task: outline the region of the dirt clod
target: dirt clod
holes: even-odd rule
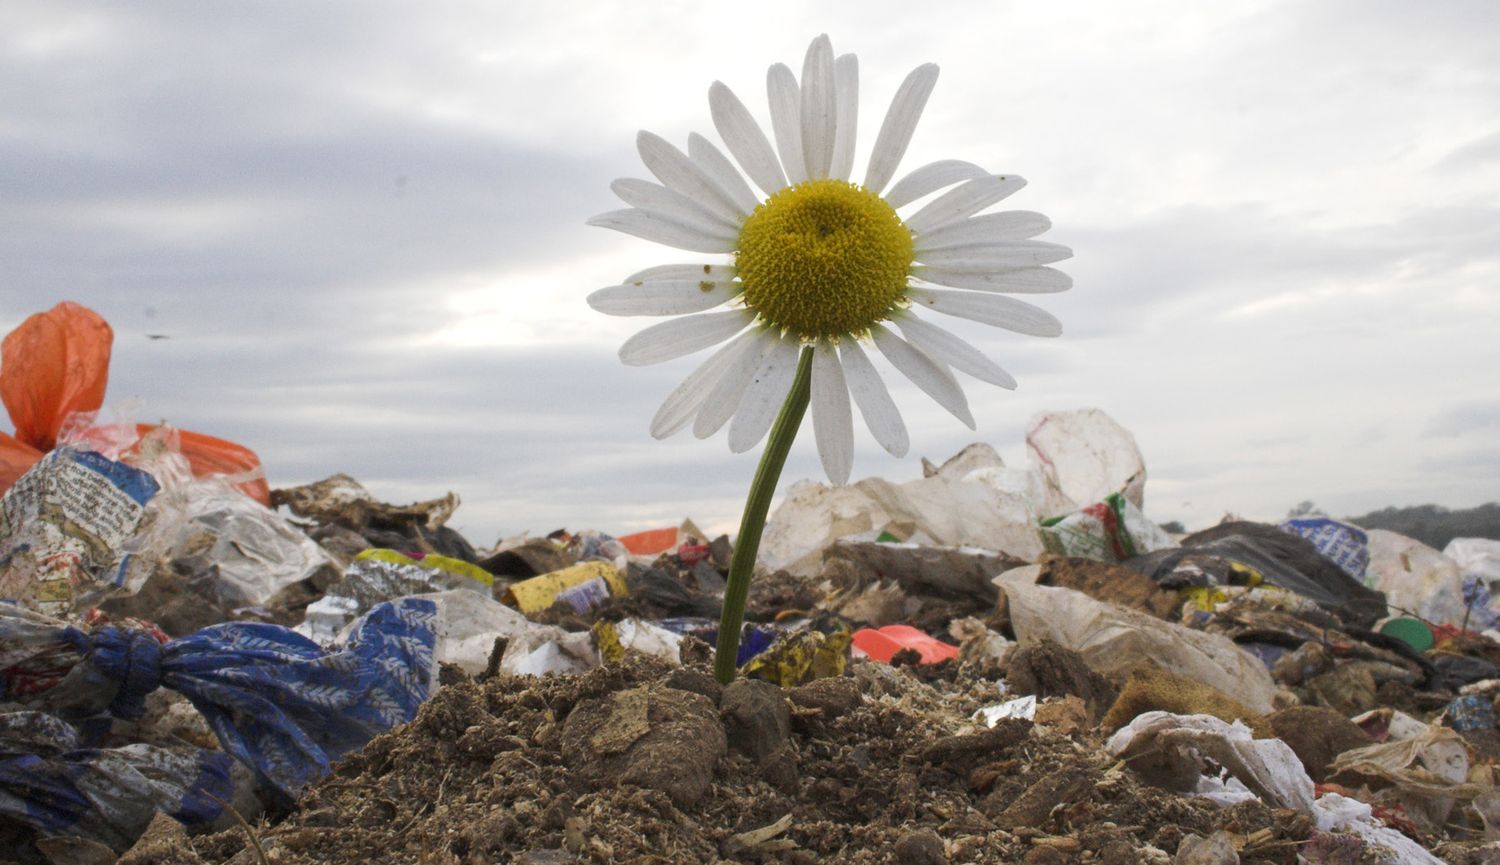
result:
[[[1285,709],[1268,716],[1267,720],[1275,736],[1286,742],[1300,759],[1313,781],[1322,783],[1328,774],[1328,768],[1337,756],[1347,750],[1368,746],[1373,743],[1360,727],[1335,710],[1325,707],[1297,706]]]
[[[725,731],[736,749],[756,761],[764,760],[785,746],[791,733],[790,714],[782,689],[768,682],[752,679],[739,679],[724,688],[720,706]]]
[[[564,763],[581,777],[597,785],[624,782],[666,793],[678,807],[690,808],[710,787],[716,762],[728,748],[711,701],[701,695],[674,689],[644,686],[581,702],[569,715],[562,729],[561,746]]]
[[[892,862],[907,865],[945,865],[949,860],[942,840],[933,830],[922,830],[904,834],[892,848]]]

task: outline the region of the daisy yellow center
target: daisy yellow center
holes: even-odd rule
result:
[[[905,295],[913,253],[912,235],[888,203],[867,189],[841,180],[823,179],[804,182],[779,191],[755,209],[742,226],[736,251],[736,269],[744,286],[743,300],[765,321],[806,339],[858,334],[891,315]]]

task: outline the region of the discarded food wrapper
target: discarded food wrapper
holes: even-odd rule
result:
[[[627,652],[637,652],[659,658],[674,666],[681,665],[681,646],[682,636],[655,624],[637,619],[627,619],[614,623],[602,621],[596,622],[592,628],[596,647],[603,663],[617,663],[622,660]]]
[[[435,684],[435,606],[431,601],[407,600],[379,605],[355,625],[345,645],[329,651],[285,627],[236,621],[211,627],[165,643],[159,633],[144,628],[109,624],[85,630],[19,607],[0,605],[0,642],[7,665],[0,672],[0,700],[67,717],[87,717],[104,711],[127,720],[142,715],[146,695],[162,686],[183,694],[206,719],[225,752],[251,767],[265,788],[287,799],[327,772],[332,761],[394,726],[410,720]]]
[[[1037,699],[1035,695],[1028,695],[999,704],[982,707],[973,714],[972,719],[983,723],[988,727],[993,728],[1002,719],[1013,718],[1031,720],[1035,718],[1037,707]]]
[[[783,632],[766,648],[743,663],[739,671],[746,677],[766,680],[783,687],[791,687],[819,679],[843,675],[851,653],[851,636],[848,626],[836,618],[814,622],[811,626]]]
[[[236,819],[223,808],[227,802],[246,820],[253,820],[259,811],[252,771],[224,752],[185,746],[164,747],[140,743],[113,748],[93,747],[76,727],[51,714],[37,711],[0,712],[0,827],[7,823],[25,828],[23,846],[40,838],[74,838],[101,844],[119,854],[133,844],[158,812],[166,814],[198,832],[231,827]]]
[[[589,632],[568,632],[553,626],[536,626],[508,639],[504,653],[498,667],[499,671],[507,674],[536,676],[581,673],[597,668],[600,664],[600,657],[594,643],[594,636]]]
[[[1140,509],[1120,493],[1111,493],[1101,501],[1089,505],[1069,515],[1044,519],[1040,522],[1040,535],[1047,550],[1060,555],[1080,557],[1108,562],[1120,562],[1132,557],[1163,549],[1177,548],[1177,541],[1144,516]]]
[[[356,555],[339,582],[330,587],[323,597],[307,607],[304,621],[296,630],[322,643],[329,642],[353,619],[383,601],[411,595],[422,595],[451,590],[460,590],[490,598],[494,577],[476,565],[437,554],[411,555],[393,550],[371,549]]]
[[[1354,579],[1363,581],[1369,562],[1368,536],[1364,530],[1350,524],[1324,517],[1290,519],[1280,524],[1280,529],[1304,538],[1314,545],[1319,553],[1336,564]]]
[[[151,474],[92,452],[65,447],[51,451],[27,471],[0,499],[0,596],[47,615],[60,616],[87,608],[112,591],[134,591],[146,575],[132,570],[126,547],[140,526],[148,503],[160,488]]]
[[[742,627],[735,665],[741,668],[753,658],[768,649],[783,633],[783,629],[771,625],[755,622],[745,622]],[[658,625],[683,636],[691,636],[711,646],[717,645],[718,621],[700,617],[671,617],[658,621]]]
[[[1224,636],[1191,629],[1158,619],[1145,613],[1096,600],[1071,589],[1034,585],[1041,567],[1034,565],[1012,570],[996,578],[996,583],[1006,595],[1012,626],[1020,646],[1029,647],[1048,639],[1079,653],[1089,667],[1104,675],[1125,674],[1145,663],[1152,663],[1211,687],[1261,713],[1270,711],[1277,687],[1263,664]]]
[[[631,553],[616,537],[589,528],[574,535],[567,536],[566,551],[578,561],[600,560],[612,563],[617,570],[624,570],[628,565]]]
[[[609,561],[582,561],[574,566],[518,582],[508,587],[503,600],[528,614],[541,612],[560,602],[565,603],[579,613],[584,613],[614,596],[622,597],[629,593],[621,574]]]
[[[961,654],[959,647],[942,642],[908,625],[893,624],[876,629],[862,628],[853,633],[853,646],[864,655],[878,661],[889,663],[898,652],[909,650],[919,653],[921,664],[932,664],[956,658]]]

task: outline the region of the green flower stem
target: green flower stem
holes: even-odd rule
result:
[[[725,589],[715,657],[715,677],[723,685],[733,680],[737,671],[736,662],[748,593],[768,510],[788,454],[799,428],[810,399],[813,348],[805,346],[801,351],[794,381],[772,429],[748,495]]]

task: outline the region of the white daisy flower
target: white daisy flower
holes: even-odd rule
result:
[[[868,353],[869,346],[971,429],[976,425],[952,369],[1007,389],[1017,384],[1009,374],[972,345],[927,319],[928,310],[1039,337],[1061,334],[1059,321],[1038,307],[1005,295],[1066,291],[1072,280],[1048,265],[1071,256],[1069,248],[1033,239],[1051,227],[1045,215],[1023,211],[980,213],[1024,186],[1021,177],[995,174],[967,161],[943,160],[919,167],[890,184],[937,78],[938,67],[928,63],[912,71],[899,88],[876,137],[862,186],[852,182],[858,97],[858,69],[855,55],[836,56],[825,34],[808,47],[800,82],[784,63],[769,68],[767,83],[775,147],[740,100],[720,81],[708,89],[712,120],[735,164],[709,140],[693,133],[686,154],[659,136],[642,131],[637,141],[642,161],[658,182],[625,177],[611,187],[629,207],[596,216],[588,222],[684,250],[730,255],[729,264],[670,264],[648,269],[588,296],[593,309],[613,315],[677,316],[637,333],[622,345],[619,356],[626,365],[654,364],[720,345],[664,402],[649,428],[660,439],[690,426],[701,439],[728,425],[731,450],[743,453],[764,438],[803,364],[811,367],[811,406],[818,451],[830,481],[845,484],[851,472],[853,439],[850,397],[881,447],[900,457],[910,444],[904,423]]]

